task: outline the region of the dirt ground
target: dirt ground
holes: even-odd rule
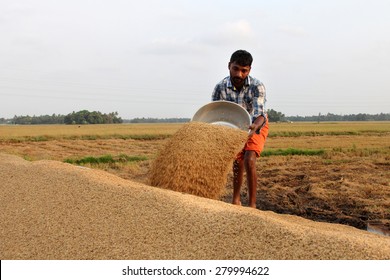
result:
[[[257,208],[263,210],[269,210],[279,213],[291,214],[317,221],[345,224],[361,229],[367,229],[367,221],[380,221],[390,230],[390,179],[388,158],[382,158],[378,159],[371,155],[363,156],[340,155],[329,160],[320,156],[275,156],[260,158],[257,163],[258,177]],[[85,156],[99,156],[108,154],[145,155],[150,159],[135,164],[90,166],[96,168],[103,169],[120,177],[142,183],[148,183],[150,166],[156,154],[165,140],[133,140],[108,139],[104,140],[59,140],[38,142],[0,143],[0,152],[15,154],[29,160],[37,160],[46,159],[63,161],[68,158],[81,158]],[[220,200],[230,203],[232,191],[232,173],[230,172],[225,194]],[[245,207],[247,200],[245,184],[242,190],[242,202]]]
[[[278,167],[275,159],[259,159],[258,164],[258,175],[257,208],[263,210],[269,210],[279,213],[296,215],[317,221],[345,224],[361,229],[367,229],[367,221],[382,221],[390,230],[390,211],[384,212],[382,207],[390,209],[389,201],[390,193],[388,186],[389,179],[388,174],[388,166],[379,164],[369,164],[357,161],[346,164],[341,163],[325,164],[317,157],[306,157],[296,156],[283,160]],[[232,191],[232,179],[230,179],[224,201],[230,202]],[[244,206],[247,199],[246,190],[244,185],[242,198]]]

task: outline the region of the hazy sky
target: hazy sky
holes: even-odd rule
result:
[[[66,114],[84,109],[106,113],[117,111],[122,118],[149,117],[167,118],[172,117],[190,117],[203,105],[209,102],[214,85],[228,75],[227,66],[231,53],[238,49],[248,50],[254,57],[251,75],[263,81],[267,90],[267,107],[288,115],[348,114],[363,113],[390,113],[390,0],[273,0],[214,1],[210,0],[145,0],[141,1],[123,0],[0,0],[0,117],[10,118],[16,115]]]

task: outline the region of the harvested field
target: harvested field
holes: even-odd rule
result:
[[[150,173],[150,185],[158,187],[183,192],[196,195],[207,198],[218,199],[225,193],[227,177],[232,165],[234,159],[237,154],[243,147],[248,136],[246,132],[235,129],[203,123],[193,122],[186,124],[169,139],[154,161]]]
[[[363,231],[348,226],[310,221],[296,216],[276,214],[272,212],[231,205],[223,202],[153,187],[123,179],[103,171],[83,168],[60,162],[47,160],[28,162],[17,156],[0,154],[0,190],[2,194],[0,198],[0,259],[185,259],[365,259],[390,259],[390,238]]]
[[[272,211],[279,213],[296,215],[316,221],[323,221],[348,225],[365,230],[369,221],[381,221],[390,231],[390,173],[389,169],[390,155],[390,122],[342,122],[338,123],[270,123],[270,133],[265,148],[266,152],[282,149],[284,151],[290,148],[299,149],[304,151],[323,150],[323,154],[314,156],[300,155],[285,155],[261,157],[257,164],[258,181],[257,206],[259,210]],[[149,184],[151,164],[169,139],[160,135],[173,135],[184,124],[175,124],[131,125],[125,124],[110,126],[41,126],[37,125],[27,126],[0,126],[0,153],[14,154],[30,161],[45,160],[63,161],[67,159],[81,159],[91,156],[97,157],[108,155],[146,156],[147,160],[136,162],[119,162],[103,164],[85,164],[86,167],[105,170],[122,178],[141,183]],[[220,199],[230,204],[232,189],[231,172],[229,173],[226,188],[226,194]],[[247,197],[244,186],[242,199],[245,206]]]

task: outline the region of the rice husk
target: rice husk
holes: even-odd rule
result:
[[[173,135],[159,152],[157,157],[152,165],[150,175],[150,184],[154,186],[195,195],[208,198],[217,199],[225,192],[228,172],[231,170],[233,161],[238,152],[242,149],[247,138],[247,132],[240,130],[222,126],[198,122],[191,122],[186,124]]]
[[[0,259],[51,259],[88,260],[109,259],[119,260],[130,259],[176,259],[180,260],[205,259],[271,259],[275,260],[296,259],[390,259],[390,238],[343,225],[315,222],[294,216],[277,214],[244,207],[236,206],[219,201],[148,186],[123,179],[103,171],[77,167],[69,164],[53,161],[28,162],[18,157],[0,153]]]

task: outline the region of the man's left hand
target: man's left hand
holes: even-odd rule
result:
[[[255,134],[253,133],[258,133],[259,130],[263,125],[265,121],[265,118],[263,116],[259,116],[249,127],[250,132],[249,130],[248,138],[250,138]]]

